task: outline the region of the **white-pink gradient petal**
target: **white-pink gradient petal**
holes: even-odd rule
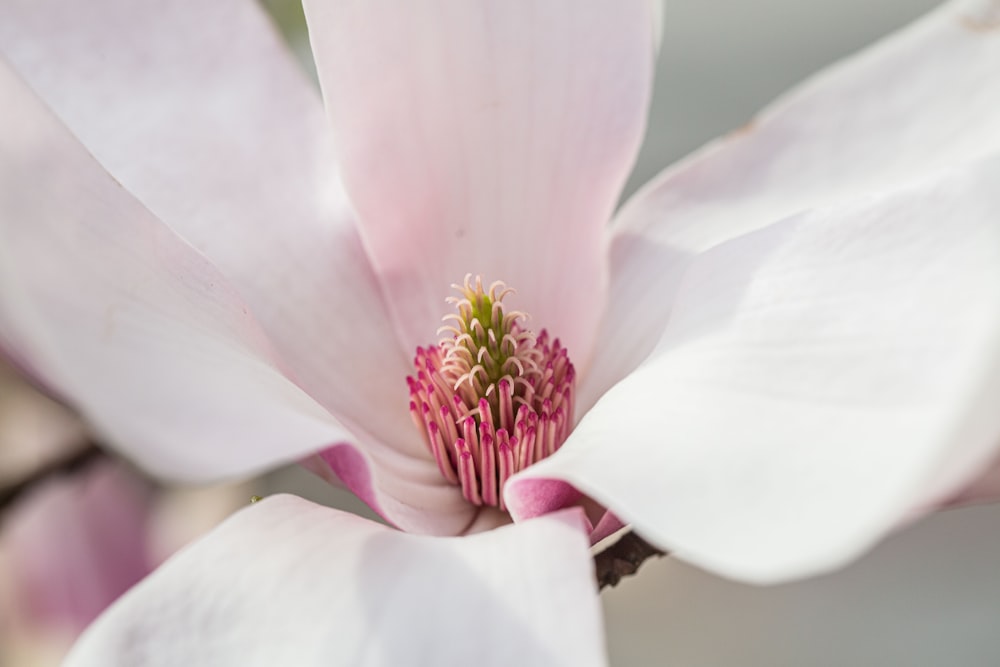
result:
[[[605,227],[641,142],[650,92],[654,50],[652,3],[646,0],[503,2],[471,3],[459,0],[313,2],[304,3],[324,98],[333,124],[344,183],[360,219],[363,238],[384,288],[405,346],[410,349],[434,340],[450,287],[470,272],[489,280],[502,280],[518,291],[510,305],[531,314],[535,328],[546,327],[566,344],[580,366],[589,355],[606,288]]]
[[[159,218],[208,257],[238,291],[269,336],[288,373],[315,399],[343,420],[358,423],[408,456],[423,456],[411,431],[405,403],[396,411],[384,409],[384,395],[397,389],[407,371],[407,355],[399,347],[374,275],[359,240],[334,164],[329,128],[316,85],[308,79],[257,2],[241,0],[93,0],[81,4],[53,0],[12,0],[0,3],[0,52],[107,170]]]
[[[0,87],[6,98],[0,117],[6,131],[0,139],[0,240],[0,343],[95,426],[99,438],[152,473],[185,481],[207,481],[253,473],[329,448],[349,488],[402,529],[435,534],[457,534],[470,529],[478,514],[441,475],[411,428],[399,443],[416,447],[417,456],[372,437],[373,424],[346,427],[286,377],[288,372],[252,313],[223,275],[138,203],[98,165],[9,69],[0,69]],[[392,420],[392,405],[382,401],[382,421]]]
[[[399,456],[395,451],[374,441],[364,440],[362,448],[351,442],[338,443],[302,460],[304,467],[333,485],[345,487],[371,507],[374,511],[393,525],[408,532],[443,536],[475,533],[509,522],[509,517],[496,510],[472,505],[465,500],[459,487],[447,482],[433,462],[429,464],[424,460]]]
[[[507,503],[521,517],[520,498],[541,478],[568,481],[634,525],[638,532],[686,560],[732,578],[769,583],[815,574],[843,564],[920,509],[939,505],[974,479],[994,460],[1000,433],[1000,156],[891,193],[805,212],[698,254],[679,288],[662,343],[639,369],[612,389],[582,420],[560,451],[507,484]]]
[[[410,422],[405,399],[405,375],[410,372],[356,231],[333,164],[328,125],[317,89],[305,77],[256,3],[224,0],[205,6],[185,0],[159,2],[106,0],[73,6],[42,0],[0,4],[0,48],[16,63],[18,71],[114,177],[177,233],[206,255],[242,299],[267,336],[269,353],[284,374],[349,428],[354,437],[316,443],[315,449],[336,442],[329,458],[350,478],[348,486],[397,526],[422,532],[451,535],[468,529],[477,515],[441,477]],[[277,425],[259,436],[274,439],[268,450],[280,453],[289,436]],[[210,471],[181,470],[185,461],[176,461],[172,475],[214,477]],[[238,397],[221,398],[240,419]],[[163,387],[161,404],[170,405],[171,389]],[[258,467],[267,463],[249,456],[243,465]],[[148,368],[149,383],[161,380]],[[204,405],[199,411],[214,411],[220,406]],[[215,472],[233,475],[231,466]]]
[[[539,665],[604,665],[606,660],[601,617],[589,550],[578,513],[572,511],[464,538],[432,538],[404,534],[355,516],[289,496],[275,496],[242,510],[206,537],[186,548],[126,595],[85,633],[66,661],[67,667],[123,665],[146,667],[157,665],[317,665],[395,666],[412,664]]]
[[[580,388],[579,405],[582,412],[642,361],[659,339],[668,320],[675,292],[690,257],[722,242],[801,211],[900,186],[940,169],[1000,151],[1000,30],[996,30],[996,0],[952,0],[904,30],[826,70],[779,99],[742,128],[714,142],[664,172],[636,194],[619,213],[612,228],[609,307],[599,336],[603,347]]]
[[[196,480],[248,473],[307,454],[347,438],[347,432],[326,411],[282,374],[268,339],[233,289],[213,266],[154,217],[107,174],[0,59],[0,86],[4,101],[0,113],[0,263],[0,343],[92,424],[99,437],[149,470],[165,476]]]

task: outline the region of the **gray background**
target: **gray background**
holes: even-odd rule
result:
[[[893,537],[857,563],[835,575],[766,589],[724,581],[668,558],[648,563],[637,576],[603,595],[613,665],[767,666],[802,665],[1000,665],[1000,507],[980,507],[938,514]],[[743,2],[699,2],[695,0],[666,0],[663,43],[647,140],[628,186],[630,193],[667,165],[708,140],[742,124],[761,106],[811,73],[898,28],[938,4],[929,0],[836,0],[747,0]],[[293,470],[271,479],[268,490],[292,490],[356,510],[353,500]],[[294,1],[276,0],[270,3],[293,38],[301,40],[300,12]]]

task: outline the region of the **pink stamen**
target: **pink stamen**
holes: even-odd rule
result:
[[[449,482],[455,483],[457,479],[445,452],[445,446],[439,428],[436,423],[430,422],[427,426],[428,438],[431,450],[441,472]]]
[[[456,286],[463,296],[448,298],[459,312],[445,317],[447,324],[438,331],[446,336],[437,346],[418,347],[414,359],[415,377],[408,377],[411,417],[446,480],[461,487],[463,495],[470,503],[505,508],[501,490],[510,476],[555,452],[564,442],[572,426],[575,383],[575,371],[564,346],[542,329],[537,336],[522,327],[523,313],[504,310],[500,301],[513,291],[497,281],[484,291],[482,281],[467,275],[464,286]]]
[[[484,434],[480,441],[481,447],[480,447],[482,462],[482,467],[480,471],[483,489],[482,496],[484,504],[491,505],[497,505],[496,454],[494,447],[494,438],[488,434]]]
[[[499,471],[499,485],[501,489],[514,472],[514,468],[513,455],[509,441],[505,439],[498,445]],[[502,496],[500,496],[498,504],[501,510],[505,509]]]
[[[461,486],[464,496],[470,503],[478,505],[482,504],[482,498],[479,491],[477,476],[475,472],[471,453],[464,446],[464,442],[459,441],[456,445],[461,446],[464,451],[460,451],[459,462]]]
[[[532,462],[536,444],[536,431],[534,427],[529,427],[523,437],[517,438],[521,443],[521,457],[519,461],[518,470],[522,470],[528,467]]]
[[[480,466],[479,455],[479,439],[475,420],[472,416],[465,418],[462,422],[462,439],[472,451],[477,470]]]

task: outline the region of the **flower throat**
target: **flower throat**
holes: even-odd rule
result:
[[[461,488],[464,496],[470,503],[505,508],[501,490],[511,475],[554,453],[561,446],[572,427],[575,371],[559,339],[550,340],[544,328],[536,335],[523,327],[524,313],[504,310],[501,300],[513,291],[497,280],[484,290],[481,278],[466,276],[463,286],[452,285],[462,296],[447,299],[458,311],[448,315],[438,334],[445,334],[437,346],[417,347],[414,363],[416,375],[408,377],[411,416],[445,479]]]

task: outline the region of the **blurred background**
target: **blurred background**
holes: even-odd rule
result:
[[[761,589],[728,582],[668,558],[648,562],[636,577],[603,594],[610,657],[613,665],[758,666],[809,665],[999,665],[1000,657],[1000,507],[984,506],[940,513],[893,536],[861,560],[839,573],[799,583]],[[22,499],[0,521],[0,666],[56,664],[75,634],[99,608],[177,548],[209,528],[252,496],[286,491],[372,516],[358,501],[293,467],[243,484],[201,490],[159,489],[124,468],[100,464],[72,477],[50,482]],[[665,167],[710,139],[739,126],[770,100],[817,70],[905,24],[938,4],[930,0],[839,0],[754,0],[726,3],[666,0],[663,39],[648,136],[625,196]],[[0,371],[0,486],[24,476],[53,457],[61,456],[83,442],[83,430],[67,412],[29,390],[10,369]],[[123,504],[137,509],[115,518],[142,538],[115,544],[116,560],[110,564],[93,556],[116,537],[87,531],[88,519]],[[298,0],[265,0],[306,68],[311,68],[308,41]],[[60,554],[73,553],[71,569],[45,558],[55,544]]]

